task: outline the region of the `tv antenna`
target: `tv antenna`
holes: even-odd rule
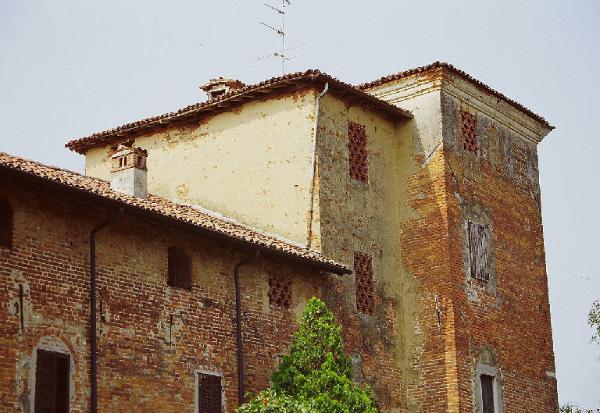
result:
[[[267,3],[263,4],[274,12],[280,15],[281,21],[281,27],[274,27],[264,22],[260,21],[259,23],[269,29],[276,33],[281,39],[281,48],[279,52],[274,52],[273,55],[274,56],[281,59],[282,69],[282,75],[286,74],[285,73],[285,67],[286,61],[291,59],[287,56],[286,43],[286,30],[285,25],[286,7],[291,5],[291,0],[281,0],[281,7],[276,7]]]

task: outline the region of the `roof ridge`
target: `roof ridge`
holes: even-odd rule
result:
[[[353,93],[383,109],[408,118],[410,113],[378,98],[351,84],[342,81],[317,69],[309,69],[304,71],[296,72],[264,80],[258,83],[251,84],[205,101],[192,104],[172,112],[168,112],[128,123],[80,138],[70,140],[65,146],[70,149],[81,153],[86,148],[104,144],[111,138],[118,138],[119,134],[134,131],[140,128],[155,125],[167,124],[169,121],[178,119],[190,114],[204,110],[209,110],[214,107],[218,108],[220,103],[229,102],[235,104],[237,97],[246,97],[251,99],[250,94],[264,88],[272,87],[288,81],[307,79],[313,81],[320,79],[340,88]]]
[[[449,70],[484,89],[493,95],[505,101],[514,107],[535,119],[550,129],[555,129],[545,118],[511,98],[493,88],[464,71],[449,63],[444,61],[436,61],[426,65],[398,72],[394,74],[386,75],[372,81],[356,85],[357,88],[363,90],[378,86],[387,82],[400,79],[409,76],[441,68]]]

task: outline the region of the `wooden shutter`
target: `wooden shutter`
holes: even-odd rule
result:
[[[37,350],[36,374],[35,391],[35,413],[68,413],[69,407],[69,377],[70,363],[68,355],[60,353],[42,350]]]
[[[216,375],[204,374],[200,373],[198,376],[198,413],[221,413],[222,403],[222,396],[221,377]]]
[[[489,227],[485,225],[475,223],[468,221],[469,245],[470,263],[471,277],[485,281],[489,281],[490,275],[489,255],[490,243],[490,234]]]
[[[13,217],[13,211],[11,206],[9,202],[4,199],[0,199],[0,246],[8,247],[12,247]]]
[[[494,398],[494,385],[493,387],[494,378],[493,376],[485,375],[480,376],[482,395],[482,401],[483,413],[495,413]]]

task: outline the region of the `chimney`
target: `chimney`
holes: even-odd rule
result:
[[[209,101],[210,100],[236,90],[242,89],[245,85],[244,83],[238,80],[220,77],[215,79],[212,79],[208,82],[200,87],[204,91],[207,93]]]
[[[116,152],[111,157],[112,164],[110,186],[112,190],[124,193],[128,195],[143,198],[147,198],[147,169],[146,165],[147,157],[147,151],[140,148],[134,148],[123,145],[119,145]]]

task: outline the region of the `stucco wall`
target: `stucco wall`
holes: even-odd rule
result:
[[[246,103],[238,109],[200,120],[196,125],[170,129],[147,136],[137,137],[134,145],[148,150],[148,182],[149,192],[167,197],[179,202],[201,206],[265,231],[275,233],[300,243],[306,243],[307,220],[311,182],[313,135],[316,90],[308,89],[278,97]],[[90,149],[86,154],[86,175],[110,180],[110,147]]]

